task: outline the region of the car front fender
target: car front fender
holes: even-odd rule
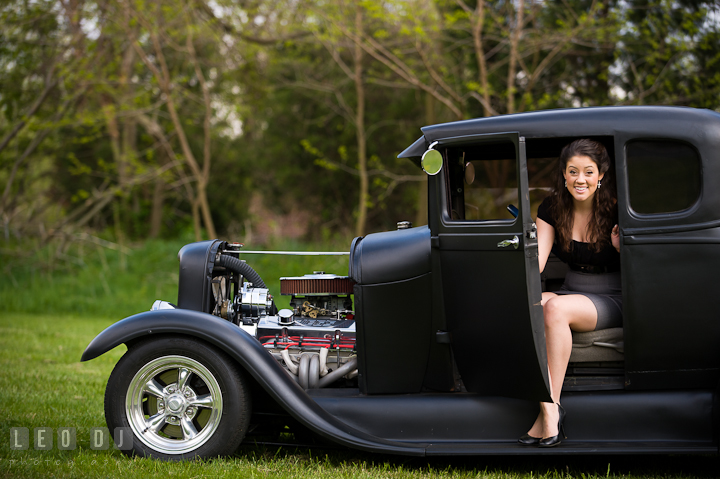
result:
[[[330,414],[313,400],[289,375],[255,338],[232,323],[212,315],[192,310],[176,309],[145,312],[128,317],[112,325],[99,334],[87,347],[82,356],[81,361],[91,360],[121,344],[140,338],[171,334],[182,334],[200,339],[212,344],[225,352],[238,362],[271,396],[283,409],[305,426],[328,439],[344,445],[369,451],[409,455],[424,455],[427,444],[412,444],[386,440],[373,436],[349,426]]]

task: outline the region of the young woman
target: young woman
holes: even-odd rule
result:
[[[539,415],[530,430],[518,440],[521,444],[551,447],[560,444],[564,411],[560,403],[560,395],[572,347],[572,331],[584,332],[621,326],[622,322],[622,302],[620,278],[619,236],[617,222],[617,204],[614,181],[610,169],[610,159],[604,145],[588,139],[579,139],[564,147],[560,156],[553,193],[538,207],[537,227],[540,271],[544,269],[551,250],[570,267],[560,291],[543,293],[542,300],[544,315],[548,365],[553,403],[541,403]]]

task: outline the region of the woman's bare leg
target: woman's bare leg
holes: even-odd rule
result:
[[[539,438],[543,437],[544,423],[545,418],[544,409],[544,403],[540,403],[541,408],[536,420],[531,428],[527,434],[533,437]],[[542,299],[541,303],[543,307],[551,299],[558,297],[555,293],[549,292],[542,292]],[[551,377],[550,378],[551,385],[552,384]],[[547,338],[547,331],[546,336]]]
[[[572,337],[571,330],[582,332],[594,330],[597,323],[597,312],[591,300],[583,295],[555,295],[551,293],[543,293],[543,306],[548,364],[552,399],[555,404],[559,402],[563,383],[572,348]],[[559,410],[553,403],[540,403],[541,411],[528,434],[534,437],[551,437],[558,434]]]
[[[551,292],[543,292],[542,295],[541,305],[544,307],[544,306],[550,299],[555,298],[559,295],[556,294]]]

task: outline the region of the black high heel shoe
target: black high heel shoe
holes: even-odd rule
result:
[[[528,435],[530,434],[525,434],[519,438],[518,441],[519,444],[526,446],[538,445],[540,443],[541,439],[542,438],[538,438]]]
[[[564,425],[565,411],[563,407],[558,403],[557,404],[559,413],[558,430],[558,435],[546,438],[542,438],[538,443],[538,447],[553,447],[558,445],[562,442],[559,436],[561,433],[566,440],[567,438],[564,431]]]

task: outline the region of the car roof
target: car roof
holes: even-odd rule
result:
[[[432,142],[444,139],[483,134],[506,132],[517,132],[525,138],[553,138],[568,137],[613,136],[619,133],[626,134],[630,133],[637,137],[697,138],[699,143],[711,138],[720,138],[720,114],[712,110],[667,106],[610,106],[569,109],[547,110],[472,119],[422,127],[423,136],[402,152],[397,158],[410,158],[416,163]]]

